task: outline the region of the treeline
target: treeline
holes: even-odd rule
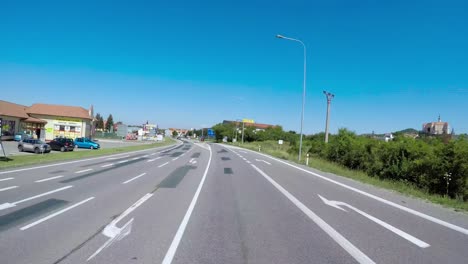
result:
[[[365,171],[369,176],[408,183],[433,194],[446,195],[452,198],[468,201],[468,137],[460,137],[456,139],[426,137],[417,139],[410,138],[403,135],[396,135],[393,141],[387,142],[367,136],[360,136],[346,129],[340,129],[337,135],[330,135],[328,144],[324,144],[324,133],[305,136],[303,143],[303,154],[309,153],[313,157],[324,159],[341,165],[350,169]],[[285,132],[280,126],[262,131],[256,131],[250,127],[245,130],[244,140],[248,142],[256,141],[277,140],[282,139],[290,143],[289,153],[298,153],[299,143],[299,136],[293,132]],[[230,142],[235,136],[236,126],[219,124],[214,127],[218,141],[226,136]]]

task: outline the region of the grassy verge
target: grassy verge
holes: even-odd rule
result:
[[[338,164],[333,163],[319,158],[309,158],[309,166],[324,172],[327,172],[342,176],[356,180],[360,182],[387,189],[392,190],[405,195],[422,199],[445,207],[452,208],[458,211],[468,212],[468,203],[461,200],[453,199],[438,195],[433,195],[410,184],[398,181],[382,180],[376,177],[372,177],[361,171],[355,170],[351,170]],[[229,143],[229,144],[256,151],[259,151],[259,146],[261,152],[282,159],[292,161],[297,163],[298,156],[288,153],[289,146],[287,145],[280,146],[275,142],[255,142],[253,143],[236,144]],[[305,160],[301,164],[305,165]]]
[[[148,149],[158,147],[167,146],[176,143],[175,140],[166,138],[163,142],[147,144],[144,144],[136,146],[131,146],[112,148],[95,150],[85,151],[77,151],[60,153],[46,154],[39,154],[11,156],[6,159],[0,157],[0,171],[1,169],[31,165],[49,163],[51,162],[60,161],[74,160],[84,158],[95,157],[115,154],[128,152],[132,151]]]

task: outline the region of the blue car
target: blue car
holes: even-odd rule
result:
[[[97,143],[88,138],[82,137],[78,138],[77,137],[74,141],[76,149],[77,148],[82,148],[95,149],[99,149],[100,147],[101,146]]]

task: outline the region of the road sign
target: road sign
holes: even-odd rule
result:
[[[208,136],[209,136],[212,137],[210,136],[214,137],[215,135],[215,133],[213,129],[208,129],[208,133],[207,131]]]
[[[245,123],[255,123],[253,119],[243,119],[242,122]]]
[[[284,143],[283,140],[278,140],[278,144],[281,145]]]

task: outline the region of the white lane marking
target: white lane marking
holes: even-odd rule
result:
[[[130,160],[124,160],[117,162],[117,164],[120,164],[128,162]]]
[[[14,189],[20,186],[11,186],[9,187],[2,188],[1,187],[0,192],[9,190]]]
[[[245,158],[241,158],[245,161],[248,159]]]
[[[239,155],[237,155],[241,158],[243,158],[243,156]]]
[[[145,156],[141,156],[145,158],[149,156],[150,155],[143,155]]]
[[[38,198],[44,196],[57,192],[74,187],[70,185],[71,186],[67,186],[57,189],[44,193],[27,198],[24,199],[16,202],[10,203],[6,203],[0,204],[0,210],[1,210],[16,206],[17,204],[21,203]]]
[[[21,231],[27,230],[28,229],[39,224],[52,218],[68,211],[89,201],[94,199],[96,197],[90,197],[69,207],[65,208],[61,210],[51,214],[45,217],[27,225],[20,228]]]
[[[210,151],[209,160],[203,176],[197,189],[190,204],[186,213],[179,227],[169,248],[161,264],[170,264],[174,257],[177,249],[179,245],[188,223],[195,206],[204,183],[211,163],[212,157],[212,151],[210,146],[208,144],[209,153]]]
[[[151,159],[146,162],[152,162],[156,160],[163,158],[161,157],[156,157],[158,158]]]
[[[15,178],[11,177],[10,178],[6,178],[0,179],[0,182],[3,181],[13,180]]]
[[[103,236],[104,235],[110,238],[108,240],[90,256],[87,260],[88,261],[92,259],[96,256],[104,249],[110,246],[116,241],[118,241],[122,239],[126,236],[130,234],[131,230],[131,226],[134,219],[135,218],[131,218],[122,228],[117,228],[116,224],[137,208],[143,204],[143,203],[154,195],[150,193],[148,193],[145,195],[136,202],[115,219],[106,226],[102,232]]]
[[[367,218],[376,223],[407,240],[412,243],[422,248],[426,248],[430,246],[429,244],[403,231],[387,223],[356,208],[346,203],[338,201],[328,200],[322,196],[318,195],[323,202],[328,205],[336,208],[346,212],[348,212],[339,206],[345,206]]]
[[[77,160],[73,161],[58,163],[51,164],[47,165],[32,167],[20,169],[5,171],[0,172],[0,175],[18,172],[32,170],[45,168],[59,166],[83,162],[96,160],[103,159],[116,156],[119,155],[123,155],[121,154],[112,154],[114,155],[110,155],[93,158]],[[128,152],[126,153],[130,153],[130,154],[142,152],[154,150],[154,148],[150,149],[147,149],[134,151]],[[177,147],[181,145],[182,144],[178,144],[172,148],[167,150],[170,150]],[[162,148],[160,147],[154,147],[157,148]]]
[[[107,164],[100,167],[102,168],[104,168],[115,165],[112,163],[110,164]]]
[[[169,162],[165,162],[167,163],[164,163],[158,166],[158,168],[160,168],[168,164],[169,164]]]
[[[239,151],[239,152],[247,154],[247,152],[245,151]]]
[[[121,156],[118,157],[114,157],[106,159],[108,160],[113,160],[117,159],[126,158],[130,156],[131,155],[127,155],[120,157]]]
[[[131,159],[132,161],[135,160],[139,159],[141,157],[135,157]]]
[[[151,153],[153,154],[149,154],[152,156],[158,154],[156,153]]]
[[[64,176],[60,175],[58,176],[56,176],[52,177],[39,180],[35,181],[37,183],[43,182],[55,179],[61,178]]]
[[[143,176],[147,174],[145,173],[143,173],[139,175],[124,182],[121,184],[126,184]]]
[[[92,168],[90,168],[88,169],[81,170],[79,171],[74,172],[78,174],[80,173],[87,172],[93,170]]]
[[[325,232],[338,244],[354,258],[357,262],[362,263],[374,263],[374,261],[367,256],[356,247],[327,223],[307,207],[300,201],[265,173],[253,164],[250,165],[259,173],[287,198],[298,208],[314,222]]]
[[[259,162],[263,162],[269,165],[270,165],[272,164],[264,160],[256,159],[255,160]]]
[[[249,164],[251,164],[251,162],[247,160],[246,162]]]
[[[180,157],[177,157],[173,159],[171,160],[174,161],[178,159]]]
[[[340,186],[347,189],[358,193],[388,205],[399,209],[406,212],[422,218],[432,222],[467,235],[468,235],[468,229],[463,228],[445,221],[426,214],[420,212],[413,209],[408,208],[374,195],[358,189],[339,182],[321,175],[288,163],[279,159],[260,153],[252,151],[252,152],[274,160],[284,164],[312,175],[322,179]]]

